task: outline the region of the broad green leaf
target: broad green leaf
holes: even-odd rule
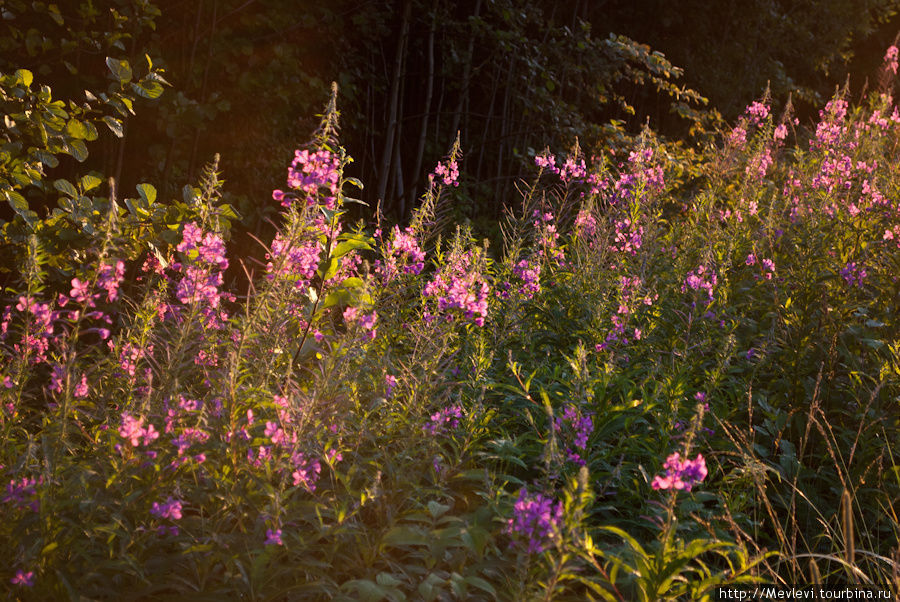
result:
[[[83,123],[75,118],[69,120],[66,126],[66,133],[70,136],[76,139],[83,139],[87,138],[88,132]]]
[[[132,83],[131,88],[138,96],[149,99],[155,99],[162,95],[164,89],[162,85],[154,81],[146,81],[139,83]]]
[[[383,536],[382,541],[383,545],[394,547],[401,546],[409,546],[426,545],[429,543],[429,539],[422,531],[409,526],[399,526],[391,529]]]
[[[114,118],[110,116],[104,116],[102,119],[103,121],[109,128],[118,138],[122,138],[124,134],[123,126],[121,120]]]
[[[22,82],[25,87],[30,87],[33,81],[33,76],[32,72],[26,69],[18,69],[15,73],[17,81]]]
[[[83,191],[87,192],[97,187],[102,183],[102,179],[93,175],[87,174],[81,178],[80,183]]]
[[[436,519],[440,517],[447,512],[451,506],[442,504],[434,500],[428,501],[427,507],[432,518]]]
[[[137,190],[139,194],[146,204],[148,206],[153,204],[157,197],[157,190],[153,185],[145,183],[136,185]]]
[[[490,583],[483,579],[479,577],[475,576],[470,576],[465,578],[465,583],[473,586],[491,595],[496,597],[497,595],[496,591]]]
[[[106,57],[106,64],[115,78],[122,84],[128,83],[132,78],[132,71],[127,60],[121,60],[110,57]]]
[[[53,183],[54,188],[71,198],[75,198],[78,196],[78,192],[74,185],[64,179],[58,179]]]
[[[88,141],[95,141],[98,137],[98,132],[96,128],[93,123],[87,121],[82,123],[85,129],[85,134],[84,139]]]
[[[332,253],[332,258],[339,258],[355,250],[372,250],[372,247],[367,242],[359,240],[345,240],[338,243]]]
[[[68,151],[77,161],[82,162],[88,157],[88,153],[86,145],[83,140],[75,139],[77,140],[71,140],[68,145]]]

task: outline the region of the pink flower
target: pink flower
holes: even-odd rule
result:
[[[282,529],[277,529],[273,530],[271,529],[267,529],[266,536],[265,545],[276,545],[283,546],[282,535]]]
[[[74,392],[74,396],[77,398],[83,398],[87,397],[89,390],[86,375],[83,374],[80,381],[76,386]]]
[[[34,572],[30,571],[26,572],[20,569],[16,573],[14,577],[10,580],[13,585],[22,586],[32,587],[34,584]]]
[[[708,473],[704,458],[699,453],[694,460],[681,460],[680,454],[676,452],[669,456],[664,465],[666,471],[665,475],[659,475],[654,478],[651,485],[655,490],[670,489],[690,491],[695,484],[703,480]]]
[[[83,282],[77,278],[73,278],[71,281],[72,287],[70,294],[73,300],[80,303],[85,301],[89,298],[88,289],[89,287],[87,282]]]
[[[170,496],[167,501],[161,504],[157,502],[153,502],[150,512],[151,514],[160,518],[167,518],[173,520],[178,520],[182,518],[182,501],[174,499]]]

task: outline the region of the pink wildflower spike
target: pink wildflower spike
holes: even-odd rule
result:
[[[669,455],[663,467],[667,470],[665,474],[656,476],[651,483],[652,488],[656,490],[672,489],[690,491],[694,485],[705,479],[708,473],[705,460],[699,453],[694,460],[682,460],[678,452]]]

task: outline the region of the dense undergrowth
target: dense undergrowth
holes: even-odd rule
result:
[[[341,219],[357,181],[343,175],[349,159],[338,144],[334,104],[311,142],[297,152],[288,172],[277,238],[265,242],[267,263],[245,266],[250,284],[244,291],[227,289],[229,209],[220,203],[221,182],[214,163],[181,203],[165,203],[145,184],[135,200],[87,196],[100,181],[56,182],[61,208],[47,218],[21,217],[3,227],[21,262],[0,318],[0,468],[3,477],[0,575],[3,594],[24,599],[576,599],[635,600],[708,599],[715,585],[753,582],[882,584],[900,590],[898,426],[900,225],[899,115],[890,95],[883,92],[854,108],[838,93],[809,132],[799,128],[787,108],[779,118],[763,98],[711,146],[690,156],[646,133],[629,154],[537,156],[535,176],[504,223],[501,249],[444,220],[462,164],[455,146],[437,168],[410,225],[348,224]],[[6,83],[26,89],[27,73],[18,73]],[[885,67],[896,72],[895,48]]]

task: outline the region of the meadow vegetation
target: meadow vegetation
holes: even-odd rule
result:
[[[117,91],[83,107],[56,103],[27,69],[1,76],[7,136],[2,151],[3,194],[18,214],[2,228],[3,243],[16,259],[0,302],[0,550],[0,593],[20,599],[671,600],[709,600],[716,585],[763,582],[881,584],[900,594],[900,478],[898,404],[900,369],[900,112],[891,95],[898,49],[889,48],[878,89],[856,105],[838,90],[809,129],[764,96],[734,123],[691,151],[646,131],[624,150],[547,149],[534,156],[534,169],[502,221],[502,243],[490,243],[451,221],[457,183],[467,177],[458,139],[437,164],[408,224],[389,224],[373,206],[370,221],[349,222],[346,209],[363,183],[345,173],[352,159],[340,145],[336,89],[317,131],[294,153],[285,182],[273,182],[277,235],[259,243],[264,260],[232,255],[227,242],[238,216],[221,198],[223,183],[215,160],[176,202],[141,183],[135,196],[94,174],[45,182],[56,155],[81,153],[137,92],[128,63],[107,62]],[[21,191],[49,183],[59,194],[58,206],[44,217],[30,210]],[[150,61],[138,89],[156,91],[165,81]],[[246,275],[240,289],[225,275],[238,264]]]

